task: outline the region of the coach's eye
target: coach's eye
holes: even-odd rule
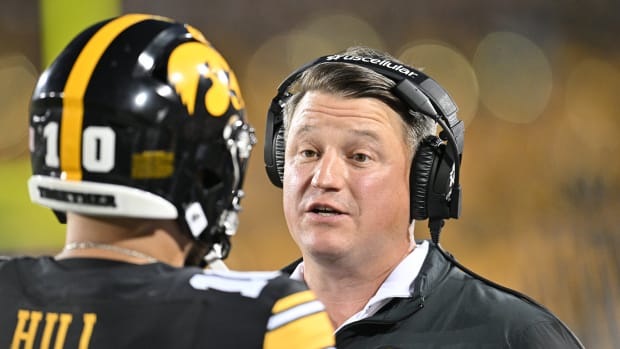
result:
[[[317,156],[317,152],[313,150],[307,149],[305,150],[303,150],[300,152],[303,157],[306,158],[310,158],[315,157]]]
[[[353,160],[357,162],[366,162],[370,160],[370,157],[366,154],[361,153],[357,153],[352,156]]]

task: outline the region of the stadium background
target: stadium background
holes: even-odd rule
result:
[[[179,0],[175,1],[119,0],[74,1],[64,0],[2,0],[0,18],[0,255],[52,254],[63,246],[63,229],[49,210],[30,204],[25,183],[29,175],[28,148],[28,102],[37,75],[76,33],[94,21],[122,13],[139,12],[163,15],[194,24],[223,53],[238,76],[247,105],[249,118],[260,139],[250,164],[240,228],[227,263],[232,268],[244,270],[278,269],[298,256],[297,248],[289,237],[281,212],[280,190],[270,185],[263,168],[264,114],[279,82],[294,68],[317,55],[330,53],[355,44],[364,44],[386,50],[410,64],[422,68],[448,89],[461,109],[459,115],[466,123],[465,149],[461,176],[464,195],[462,219],[447,222],[441,244],[479,274],[528,294],[549,307],[576,331],[588,348],[620,348],[620,164],[618,153],[620,149],[620,47],[620,2],[609,0],[574,1],[488,0],[426,2],[403,0],[306,0],[291,2],[271,0]],[[417,225],[416,238],[428,238],[426,224]]]

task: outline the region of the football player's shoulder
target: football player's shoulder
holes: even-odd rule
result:
[[[279,271],[242,271],[220,270],[202,270],[195,267],[185,271],[187,273],[185,277],[191,288],[198,291],[205,291],[209,290],[235,294],[250,298],[260,299],[263,304],[273,304],[285,298],[289,299],[289,301],[296,300],[301,303],[307,302],[315,299],[314,295],[303,282],[291,279],[286,275]]]
[[[284,296],[308,291],[309,290],[307,286],[304,282],[297,280],[291,279],[289,276],[278,271],[279,272],[274,272],[274,276],[269,282],[267,289],[278,293],[280,297]]]
[[[36,258],[28,256],[12,256],[0,255],[0,266],[7,266],[12,265],[10,266],[19,265],[23,266],[26,265],[30,265],[38,263],[45,258],[39,257],[41,258]]]
[[[27,275],[31,275],[39,272],[47,266],[48,257],[15,256],[0,256],[0,272],[3,282],[7,282],[8,279],[22,280],[24,278],[19,274],[24,273]]]
[[[5,263],[6,265],[6,262],[10,260],[10,257],[6,256],[0,255],[0,267],[2,267]]]
[[[280,271],[258,271],[254,272],[246,271],[214,270],[201,270],[193,267],[192,270],[187,270],[189,285],[196,290],[214,290],[232,293],[238,293],[244,296],[252,298],[258,298],[266,288],[271,289],[274,282],[282,277]]]
[[[335,341],[333,333],[333,328],[323,305],[303,282],[291,279],[286,275],[281,275],[271,280],[263,293],[264,299],[273,299],[274,301],[267,327],[267,332],[265,336],[264,348],[278,348],[287,347],[291,343],[295,343],[295,348],[306,349],[333,348]]]

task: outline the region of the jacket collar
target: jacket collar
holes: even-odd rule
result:
[[[442,254],[437,244],[429,240],[429,244],[430,244],[428,253],[417,278],[413,282],[410,289],[413,298],[422,298],[422,300],[427,296],[432,293],[437,286],[447,275],[450,268],[450,264]]]
[[[425,297],[432,293],[433,291],[447,275],[450,267],[450,264],[442,254],[438,245],[429,240],[428,242],[429,246],[427,255],[420,270],[418,275],[410,286],[411,298],[397,298],[389,302],[373,316],[357,322],[350,325],[356,325],[362,323],[371,323],[375,325],[382,324],[389,325],[402,319],[424,306]],[[288,275],[290,275],[302,260],[301,258],[282,268],[282,272]],[[348,325],[343,328],[350,327]]]
[[[368,318],[353,324],[352,325],[362,322],[366,322],[378,324],[382,323],[386,325],[391,325],[409,316],[413,313],[424,307],[425,298],[432,293],[434,289],[438,286],[447,275],[450,268],[450,264],[442,254],[437,245],[429,240],[429,246],[427,255],[417,276],[410,286],[411,298],[395,298],[387,304],[374,315]]]

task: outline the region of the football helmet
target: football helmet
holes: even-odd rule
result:
[[[230,248],[229,238],[237,229],[243,180],[251,150],[256,141],[254,130],[245,119],[245,107],[235,75],[225,60],[197,29],[167,18],[140,14],[128,14],[97,23],[77,35],[41,75],[33,92],[30,108],[30,149],[33,175],[29,180],[29,191],[32,201],[53,209],[60,220],[66,211],[92,215],[163,219],[176,219],[186,231],[196,239],[219,251],[219,257],[225,258]]]

